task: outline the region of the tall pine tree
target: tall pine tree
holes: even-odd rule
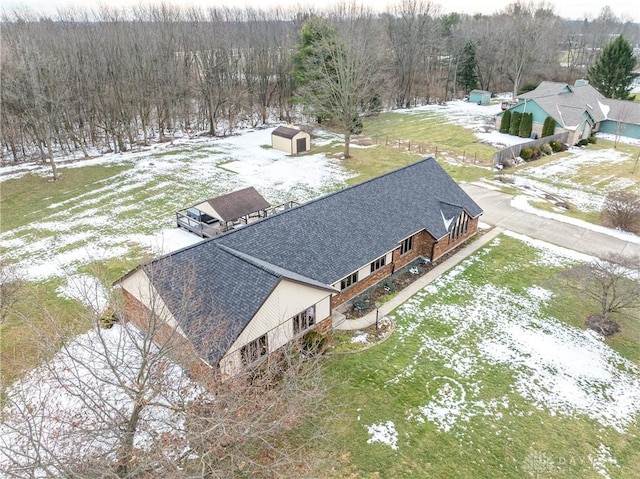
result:
[[[475,45],[472,41],[468,41],[465,45],[460,55],[457,74],[457,81],[459,86],[463,88],[466,93],[476,88],[478,84],[477,68],[476,49]]]
[[[605,46],[600,57],[594,66],[589,69],[588,77],[591,84],[606,97],[625,100],[629,99],[629,86],[636,75],[632,72],[635,66],[635,59],[632,48],[628,41],[622,36],[618,36],[614,41]]]

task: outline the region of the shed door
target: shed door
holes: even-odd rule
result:
[[[296,140],[296,146],[297,144],[296,152],[299,153],[306,151],[306,138],[301,138]]]

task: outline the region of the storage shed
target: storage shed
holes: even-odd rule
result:
[[[469,101],[481,105],[490,104],[491,94],[489,91],[479,90],[472,90],[469,95]]]
[[[272,147],[290,154],[297,154],[310,150],[310,134],[292,127],[278,126],[272,133]]]

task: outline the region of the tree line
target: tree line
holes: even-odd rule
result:
[[[559,18],[547,5],[517,2],[491,15],[444,14],[438,4],[422,0],[404,0],[380,14],[357,4],[341,4],[323,12],[306,9],[181,8],[164,4],[142,6],[126,9],[63,10],[53,18],[41,18],[32,12],[19,11],[5,12],[2,17],[1,126],[2,162],[16,162],[36,158],[50,164],[56,177],[54,157],[73,153],[122,152],[155,141],[165,141],[178,134],[230,135],[241,125],[254,127],[272,120],[299,121],[301,115],[334,121],[346,134],[357,132],[361,115],[383,108],[399,108],[465,96],[472,88],[519,93],[544,79],[572,82],[592,68],[602,48],[621,33],[634,45],[640,40],[640,25],[618,19],[607,6],[595,20],[570,21]],[[314,34],[308,22],[324,24]]]

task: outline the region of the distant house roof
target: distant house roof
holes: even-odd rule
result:
[[[574,128],[582,122],[586,112],[596,122],[607,120],[618,121],[628,123],[640,124],[640,103],[621,100],[614,100],[606,98],[592,86],[587,84],[572,86],[565,83],[544,81],[535,89],[517,97],[521,100],[533,100],[562,126],[568,129]]]
[[[600,108],[604,112],[606,119],[619,121],[626,123],[640,125],[640,102],[605,98],[601,100]]]
[[[301,132],[301,130],[296,129],[283,126],[279,126],[272,132],[272,136],[273,135],[289,139],[291,139]]]
[[[333,292],[331,285],[375,259],[396,248],[403,239],[425,229],[437,240],[447,235],[459,214],[464,210],[472,217],[478,217],[483,211],[431,157],[411,165],[328,195],[157,259],[142,267],[178,323],[202,356],[216,365],[283,278]],[[207,343],[213,330],[216,344]]]
[[[210,199],[206,201],[219,215],[221,220],[226,222],[234,220],[269,207],[269,202],[253,187],[249,187]]]
[[[491,92],[484,90],[474,89],[470,91],[470,93],[481,94],[491,94]]]

